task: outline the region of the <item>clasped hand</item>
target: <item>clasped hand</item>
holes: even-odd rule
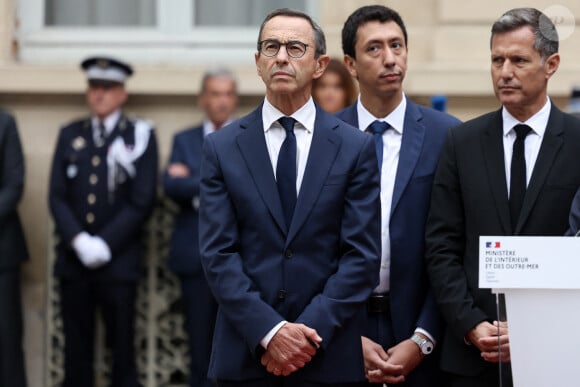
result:
[[[502,322],[494,321],[492,324],[484,320],[468,333],[467,339],[481,351],[482,358],[486,361],[495,363],[500,362],[511,362],[508,331],[508,325],[506,321]]]
[[[107,263],[111,260],[111,250],[103,239],[97,236],[93,236],[83,231],[76,236],[72,241],[72,245],[80,261],[88,268],[93,269],[100,267]]]
[[[303,367],[312,360],[318,349],[322,339],[314,329],[310,328],[303,324],[299,324],[287,322],[281,327],[268,344],[266,351],[262,356],[261,360],[261,364],[265,366],[267,371],[277,376],[287,376]]]
[[[362,344],[366,376],[369,382],[374,383],[380,383],[397,384],[405,381],[405,377],[419,365],[424,356],[417,345],[409,339],[403,341],[385,351],[381,345],[365,337],[362,337]]]

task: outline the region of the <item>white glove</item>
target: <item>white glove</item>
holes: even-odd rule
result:
[[[93,245],[94,253],[97,259],[99,266],[101,266],[107,263],[111,260],[111,252],[109,247],[105,241],[101,237],[93,236]]]
[[[94,269],[99,267],[110,261],[111,257],[111,253],[109,248],[102,238],[93,236],[83,231],[76,236],[72,241],[72,245],[80,260],[87,268]]]

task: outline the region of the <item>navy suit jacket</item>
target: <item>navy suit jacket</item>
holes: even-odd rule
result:
[[[184,178],[171,178],[165,170],[163,177],[163,183],[165,194],[179,206],[179,212],[175,218],[170,250],[169,263],[170,269],[180,275],[198,275],[203,273],[200,261],[198,230],[199,217],[198,215],[199,207],[200,173],[202,146],[204,138],[203,126],[198,126],[183,131],[175,135],[169,164],[178,162],[186,165],[189,169],[190,175]]]
[[[0,270],[12,269],[17,267],[28,258],[28,254],[23,231],[17,210],[18,203],[22,195],[24,184],[24,160],[16,123],[12,116],[0,111],[0,237]]]
[[[575,196],[571,206],[570,215],[569,219],[570,227],[566,234],[567,235],[576,235],[580,229],[580,187]]]
[[[438,312],[432,295],[424,261],[424,238],[425,226],[429,205],[433,178],[447,129],[460,124],[459,120],[447,114],[414,103],[407,98],[403,133],[392,201],[390,223],[391,264],[390,269],[390,294],[393,331],[396,343],[409,338],[417,326],[425,329],[438,341],[442,332],[441,318]],[[358,128],[357,102],[336,114],[337,117]]]
[[[489,289],[480,289],[478,285],[479,267],[479,236],[484,235],[529,235],[562,236],[567,228],[571,202],[580,184],[580,124],[580,120],[562,112],[552,104],[550,115],[534,168],[526,192],[519,219],[516,224],[511,225],[505,169],[503,142],[503,125],[501,109],[476,118],[450,130],[443,149],[435,177],[429,216],[426,229],[427,267],[441,312],[448,324],[442,345],[442,369],[460,375],[475,376],[485,371],[497,370],[497,365],[483,360],[476,346],[464,344],[464,336],[480,322],[497,320],[496,299]]]
[[[134,126],[132,121],[122,116],[114,129],[101,148],[94,147],[91,122],[89,118],[74,122],[61,129],[52,162],[49,192],[49,204],[60,239],[56,251],[55,275],[64,278],[82,280],[126,280],[135,281],[141,276],[141,265],[144,254],[144,244],[142,240],[143,227],[152,211],[155,204],[157,191],[158,157],[155,133],[151,132],[146,150],[134,163],[136,173],[133,179],[121,170],[118,171],[116,187],[114,193],[109,193],[107,180],[108,170],[106,159],[109,146],[117,136],[121,136],[128,146],[135,143]],[[88,269],[81,263],[71,245],[73,238],[82,231],[102,237],[111,250],[112,258],[108,264],[96,269]],[[88,200],[90,195],[94,195],[95,201],[91,204]],[[86,217],[89,213],[94,215],[93,220]]]
[[[263,130],[261,105],[257,110],[206,138],[204,142],[202,169],[200,217],[200,242],[202,262],[210,286],[219,304],[209,376],[213,378],[232,380],[248,380],[265,377],[268,373],[260,363],[261,348],[260,342],[273,327],[283,320],[304,324],[316,330],[323,340],[313,360],[296,373],[296,377],[315,382],[330,383],[361,381],[365,379],[360,338],[363,320],[362,307],[378,281],[380,249],[380,207],[378,170],[372,137],[363,134],[317,107],[314,131],[305,173],[290,228],[286,226]]]

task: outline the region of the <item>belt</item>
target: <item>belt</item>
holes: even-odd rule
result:
[[[384,294],[372,294],[369,298],[367,302],[367,309],[369,313],[390,313],[390,298],[388,293]]]

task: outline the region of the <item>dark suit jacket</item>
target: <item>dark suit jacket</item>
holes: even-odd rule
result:
[[[61,129],[53,159],[49,191],[49,204],[60,239],[57,248],[57,259],[55,267],[55,274],[60,277],[83,280],[91,279],[108,280],[137,280],[140,275],[140,269],[144,251],[142,236],[143,227],[155,204],[157,186],[158,160],[156,138],[152,130],[145,152],[134,162],[136,173],[134,179],[119,170],[116,188],[113,194],[108,193],[106,151],[115,137],[122,136],[128,146],[135,143],[134,124],[125,117],[121,117],[114,130],[107,138],[104,146],[96,148],[93,143],[92,130],[90,118],[75,122]],[[79,260],[71,246],[72,239],[82,231],[102,237],[113,253],[111,262],[97,269],[92,270],[85,267]],[[88,198],[92,193],[97,198],[94,204],[89,203]],[[91,175],[96,175],[96,184],[90,183]],[[92,222],[87,218],[89,212],[95,216]]]
[[[0,111],[0,236],[0,270],[14,268],[27,259],[28,255],[24,235],[17,211],[18,203],[22,195],[24,183],[24,162],[21,145],[15,120],[11,115]]]
[[[204,137],[203,126],[199,126],[182,131],[175,135],[169,164],[177,162],[185,164],[190,169],[190,175],[185,178],[171,178],[165,170],[163,177],[164,192],[179,206],[179,212],[175,218],[170,250],[169,264],[170,269],[179,274],[192,275],[203,274],[200,260],[199,249],[198,226],[199,221],[198,214],[199,209],[200,173],[202,146]]]
[[[569,221],[569,225],[570,227],[566,234],[567,235],[576,235],[580,229],[580,187],[575,196],[571,207]]]
[[[390,294],[393,331],[397,343],[409,338],[418,326],[427,330],[438,341],[442,332],[441,319],[432,296],[424,262],[424,239],[425,223],[429,206],[433,176],[444,140],[447,129],[461,123],[451,116],[416,104],[407,99],[403,134],[392,202],[390,224],[391,257]],[[336,114],[337,117],[358,128],[357,102],[344,110]]]
[[[495,298],[488,289],[478,289],[479,235],[563,235],[567,228],[571,201],[580,183],[580,153],[580,121],[552,106],[548,124],[526,194],[518,223],[512,227],[509,212],[502,137],[503,133],[501,110],[486,114],[450,130],[435,177],[431,205],[426,234],[428,271],[431,279],[435,297],[448,324],[442,350],[442,365],[444,370],[463,375],[475,376],[488,367],[498,367],[482,360],[476,347],[464,344],[464,336],[480,322],[497,320]]]
[[[361,307],[377,283],[380,252],[379,185],[373,139],[318,108],[307,166],[290,228],[286,226],[262,126],[261,107],[249,115],[206,137],[203,150],[200,219],[200,242],[202,261],[209,284],[219,304],[209,376],[214,379],[247,380],[266,377],[267,372],[260,362],[260,340],[281,320],[304,324],[315,329],[323,339],[317,355],[296,375],[310,381],[329,383],[360,381],[365,380],[360,338],[362,332]]]

